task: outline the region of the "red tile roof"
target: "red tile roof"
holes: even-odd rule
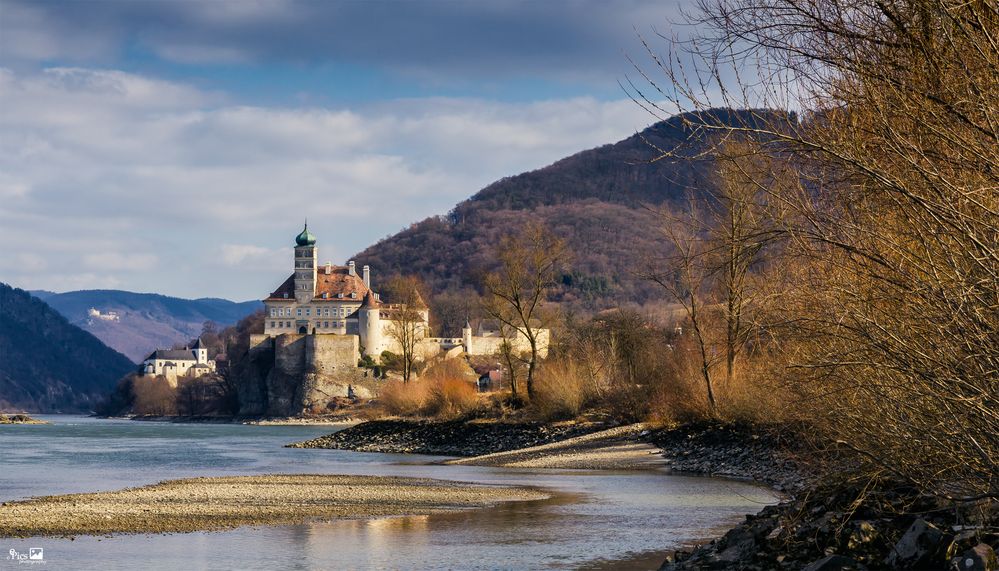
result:
[[[332,266],[330,275],[325,273],[325,266],[320,266],[317,271],[316,280],[316,294],[314,300],[323,301],[322,294],[327,293],[327,300],[335,300],[354,299],[358,301],[362,301],[369,290],[359,275],[350,276],[348,267],[340,266]],[[295,296],[294,281],[295,275],[288,277],[266,300],[284,300],[286,293],[289,300],[293,300]],[[356,293],[356,298],[351,298],[351,293]],[[339,299],[337,294],[343,294]]]

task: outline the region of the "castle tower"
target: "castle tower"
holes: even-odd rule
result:
[[[472,329],[470,323],[466,319],[466,325],[462,329],[462,343],[464,347],[464,351],[470,354],[471,350],[472,336]]]
[[[194,351],[196,363],[206,364],[208,360],[207,357],[207,348],[199,337],[192,349]]]
[[[358,310],[359,326],[359,341],[364,349],[364,354],[373,358],[377,358],[380,356],[382,343],[379,309],[380,304],[370,289],[366,294],[362,303]]]
[[[316,288],[317,254],[316,237],[309,232],[306,225],[302,232],[296,237],[295,258],[295,276],[294,281],[295,295],[297,302],[301,304],[311,302],[315,296]]]

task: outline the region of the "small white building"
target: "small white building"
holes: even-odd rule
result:
[[[199,338],[193,346],[182,349],[171,349],[167,350],[161,349],[154,351],[143,361],[141,369],[144,376],[163,376],[175,383],[177,378],[185,376],[195,377],[216,371],[216,362],[207,358],[207,349]]]

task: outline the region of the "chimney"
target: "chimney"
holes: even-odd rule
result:
[[[332,265],[330,261],[327,261],[325,265],[325,274],[330,276],[332,268]]]
[[[370,288],[370,267],[367,265],[363,265],[362,271],[363,281],[366,287]]]
[[[352,276],[356,276],[356,272],[355,263],[352,259],[348,263],[349,275]]]

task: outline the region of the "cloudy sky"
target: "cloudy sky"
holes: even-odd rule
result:
[[[320,243],[320,258],[338,263],[372,243],[426,217],[441,213],[495,179],[543,166],[579,150],[622,139],[647,126],[653,119],[627,98],[617,83],[633,73],[625,55],[642,53],[636,32],[667,31],[678,10],[677,3],[633,0],[429,0],[361,1],[317,0],[93,1],[0,0],[0,280],[25,289],[71,290],[109,288],[191,297],[261,298],[290,274],[292,241],[306,216]]]

